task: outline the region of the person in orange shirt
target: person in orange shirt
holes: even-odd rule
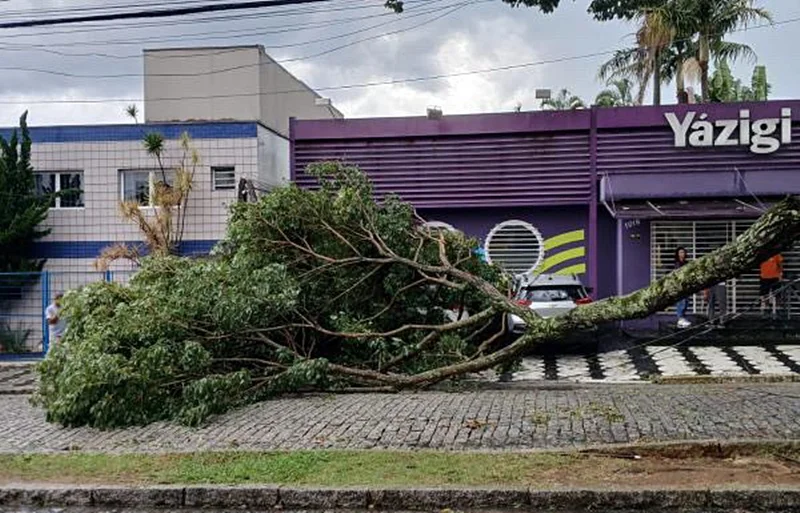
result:
[[[777,310],[776,291],[780,289],[780,284],[783,278],[783,264],[784,260],[781,254],[776,254],[761,264],[760,269],[760,283],[761,311],[763,315],[767,300],[769,298],[772,308],[772,312],[773,318],[776,314]]]

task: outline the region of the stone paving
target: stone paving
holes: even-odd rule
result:
[[[0,395],[7,394],[31,393],[35,390],[36,380],[33,365],[31,362],[2,362],[0,365]]]
[[[378,448],[385,449],[507,450],[585,446],[593,444],[722,439],[796,439],[800,437],[800,384],[744,385],[663,385],[641,384],[607,385],[560,385],[544,384],[465,392],[430,392],[387,395],[369,394],[311,396],[279,399],[254,405],[217,418],[198,430],[165,423],[121,430],[66,429],[47,423],[43,412],[30,406],[26,395],[0,395],[0,452],[69,451],[191,451],[195,450],[356,449]]]

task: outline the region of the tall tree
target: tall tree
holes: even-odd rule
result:
[[[732,61],[744,57],[754,57],[754,53],[748,46],[724,41],[725,36],[730,33],[760,20],[772,22],[772,17],[769,11],[763,8],[754,6],[754,0],[682,0],[684,7],[688,12],[688,19],[697,35],[698,47],[697,59],[699,64],[701,75],[701,93],[703,101],[707,102],[710,98],[709,65],[711,58],[714,57]]]
[[[32,243],[48,234],[49,230],[39,227],[47,216],[51,198],[36,195],[35,177],[31,163],[31,140],[27,124],[27,112],[20,117],[20,129],[13,132],[9,140],[0,136],[0,272],[36,272],[41,270],[44,261],[29,258],[28,254]]]
[[[682,66],[687,49],[682,6],[674,0],[641,9],[629,17],[637,23],[635,47],[618,51],[610,60],[601,66],[599,73],[600,79],[627,78],[635,80],[638,85],[637,103],[643,103],[646,90],[652,80],[653,94],[653,105],[661,104],[661,86],[673,78],[678,78],[680,83],[683,77]]]
[[[564,88],[559,91],[555,97],[542,100],[541,105],[542,109],[547,110],[575,110],[585,108],[586,106],[585,102],[579,97],[571,93],[568,89]]]

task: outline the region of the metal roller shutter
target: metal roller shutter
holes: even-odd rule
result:
[[[673,270],[674,253],[677,247],[686,247],[690,259],[699,258],[729,242],[742,233],[753,224],[754,220],[716,220],[712,221],[660,220],[651,222],[651,280],[659,279]],[[758,267],[728,282],[728,306],[730,312],[759,312],[759,272]],[[787,277],[800,276],[800,244],[795,244],[791,250],[783,253],[785,261],[785,272]],[[702,294],[696,294],[690,302],[690,310],[694,313],[705,313],[706,305]],[[793,301],[791,305],[791,317],[800,317],[800,301]]]

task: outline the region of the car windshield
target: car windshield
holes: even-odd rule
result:
[[[519,292],[517,299],[533,302],[548,302],[577,300],[586,296],[581,287],[577,286],[560,286],[556,287],[526,287]]]

